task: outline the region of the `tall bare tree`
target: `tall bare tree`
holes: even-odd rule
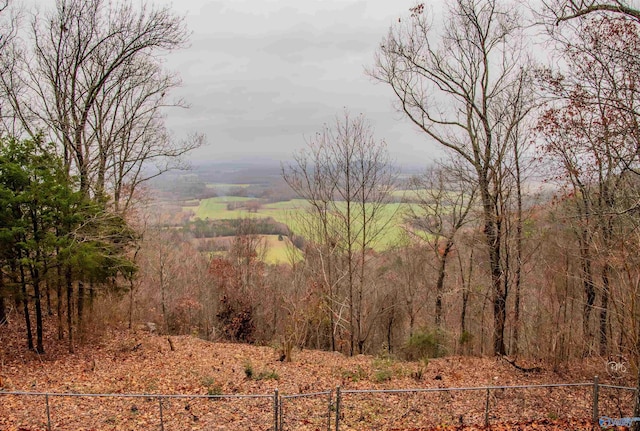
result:
[[[486,248],[488,252],[494,317],[493,350],[495,354],[506,354],[504,338],[507,297],[510,289],[509,268],[505,258],[504,221],[510,211],[505,195],[508,185],[513,179],[512,159],[514,154],[512,147],[513,141],[532,107],[528,69],[521,37],[521,27],[518,15],[496,0],[457,0],[451,4],[442,34],[438,37],[422,4],[411,9],[411,17],[392,27],[378,50],[372,76],[391,87],[398,103],[398,108],[432,140],[458,155],[473,170],[481,205]]]

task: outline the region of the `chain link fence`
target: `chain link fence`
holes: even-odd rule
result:
[[[441,425],[488,425],[499,422],[519,422],[544,419],[592,420],[596,425],[601,417],[622,418],[631,416],[636,388],[599,384],[597,376],[593,382],[585,383],[509,386],[368,390],[344,390],[339,387],[335,390],[304,394],[281,395],[276,389],[273,394],[253,395],[169,395],[147,394],[93,394],[26,392],[0,392],[0,426],[32,431],[83,430],[107,430],[154,429],[162,431],[203,430],[329,430],[376,429],[381,430],[424,429]],[[41,400],[40,408],[34,408],[28,399],[35,397]]]

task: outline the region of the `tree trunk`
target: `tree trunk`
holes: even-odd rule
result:
[[[129,281],[130,281],[130,289],[129,302],[129,306],[128,315],[129,313],[128,329],[131,330],[132,328],[133,315],[134,295],[134,284],[133,277],[131,277]]]
[[[516,142],[514,145],[514,159],[516,171],[516,197],[517,201],[516,224],[516,254],[514,288],[515,286],[514,321],[513,346],[513,354],[517,355],[519,351],[520,326],[521,322],[520,310],[521,302],[522,257],[523,253],[523,221],[522,186],[520,166],[520,160],[519,147]]]
[[[89,285],[89,312],[92,316],[95,297],[95,285],[93,281],[91,281]]]
[[[453,246],[453,239],[449,238],[446,243],[445,248],[442,255],[440,259],[439,271],[436,286],[435,320],[435,324],[438,329],[442,329],[442,300],[444,292],[444,283],[446,272],[446,268],[447,258]]]
[[[29,313],[29,307],[28,294],[27,290],[25,277],[24,272],[24,267],[20,264],[20,272],[22,300],[23,309],[25,320],[27,334],[27,342],[29,350],[34,350],[33,336],[32,335],[31,321]]]
[[[586,354],[590,351],[589,347],[591,344],[593,336],[591,329],[591,313],[593,309],[596,297],[595,286],[593,279],[592,268],[591,263],[592,259],[587,240],[588,232],[584,228],[580,238],[581,266],[582,270],[583,286],[585,293],[586,299],[583,310],[583,335],[585,338],[586,348],[584,353]]]
[[[470,288],[471,280],[473,269],[473,249],[472,247],[469,259],[469,263],[468,276],[465,281],[465,276],[462,261],[459,253],[458,258],[461,276],[462,288],[462,303],[460,320],[461,328],[461,336],[464,336],[467,332],[466,321],[466,317],[470,292]]]
[[[67,266],[66,273],[66,289],[67,311],[67,316],[68,338],[69,342],[68,347],[69,353],[74,353],[73,336],[73,292],[73,288],[72,271],[70,266]]]
[[[63,311],[63,299],[62,278],[62,274],[61,267],[59,264],[57,268],[56,287],[56,294],[57,298],[56,302],[57,312],[57,325],[58,339],[59,341],[64,339],[64,334]]]
[[[35,311],[36,313],[36,352],[41,354],[44,353],[43,342],[43,320],[41,300],[40,282],[38,280],[34,280]]]
[[[1,271],[0,272],[0,326],[2,326],[6,324],[8,320],[4,292],[5,285],[4,284],[4,277]]]
[[[78,334],[81,339],[83,332],[84,316],[84,312],[85,292],[84,283],[79,280],[77,284],[78,286],[77,309],[77,322]]]
[[[608,308],[610,289],[610,277],[611,267],[608,262],[603,265],[601,276],[603,285],[602,290],[599,329],[600,336],[599,343],[599,351],[602,356],[606,355],[608,343],[607,329],[608,325]]]
[[[503,269],[501,263],[501,250],[499,226],[494,220],[493,211],[493,206],[488,188],[488,184],[480,184],[481,191],[485,186],[488,189],[483,193],[483,200],[485,224],[484,230],[488,248],[492,291],[492,297],[494,321],[493,336],[493,355],[506,355],[504,339],[504,328],[506,320],[506,288],[503,292]]]
[[[38,269],[34,267],[30,268],[31,276],[34,292],[34,296],[36,319],[36,347],[35,351],[40,354],[44,353],[43,342],[43,321],[41,297],[42,297],[41,289],[41,285],[40,274]],[[38,261],[41,259],[37,259]]]
[[[46,297],[47,311],[47,315],[52,317],[53,313],[51,301],[51,289],[49,280],[47,279],[45,283],[46,290],[45,291]]]

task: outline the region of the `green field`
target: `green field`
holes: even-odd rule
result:
[[[260,235],[266,241],[267,247],[265,262],[269,264],[289,264],[293,261],[296,262],[302,259],[302,253],[285,237],[281,242],[278,235]]]
[[[254,200],[253,198],[231,197],[217,197],[200,200],[200,206],[184,208],[194,212],[196,218],[213,220],[247,218],[263,218],[270,217],[279,222],[287,225],[295,233],[304,234],[303,218],[305,209],[309,208],[309,203],[302,199],[298,199],[266,204],[262,205],[256,212],[250,212],[246,209],[240,209],[228,210],[226,204]],[[410,208],[411,204],[399,203],[391,203],[384,206],[380,218],[385,225],[374,248],[378,250],[383,250],[396,245],[404,233],[403,224],[403,217]]]

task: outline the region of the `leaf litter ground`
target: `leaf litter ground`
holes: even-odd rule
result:
[[[330,420],[335,428],[335,388],[341,387],[340,430],[484,430],[486,402],[489,402],[489,430],[592,430],[593,387],[499,389],[488,391],[390,392],[352,392],[348,391],[532,385],[584,382],[592,382],[594,375],[600,375],[600,383],[633,386],[633,377],[613,380],[606,375],[604,360],[590,359],[554,368],[545,364],[518,364],[541,367],[539,372],[523,372],[502,359],[483,357],[452,357],[432,359],[427,363],[398,361],[388,357],[358,355],[351,358],[338,353],[308,350],[294,351],[293,362],[281,362],[274,347],[210,342],[188,336],[172,336],[173,351],[167,338],[142,331],[110,330],[94,340],[88,340],[72,354],[66,353],[63,345],[51,342],[46,354],[40,355],[25,351],[19,325],[14,323],[0,329],[1,360],[0,387],[4,392],[16,391],[85,394],[136,394],[145,396],[122,398],[52,396],[48,398],[52,430],[137,430],[160,429],[160,400],[150,395],[181,394],[184,398],[162,399],[163,430],[272,429],[274,420],[273,395],[277,389],[282,397],[282,429],[325,430]],[[0,395],[0,430],[44,431],[48,427],[45,396]],[[631,415],[633,392],[602,388],[600,392],[600,412],[603,416],[622,417]],[[210,399],[192,396],[223,395],[235,396]],[[296,394],[316,394],[304,397],[289,397]],[[331,404],[326,391],[333,391]]]

